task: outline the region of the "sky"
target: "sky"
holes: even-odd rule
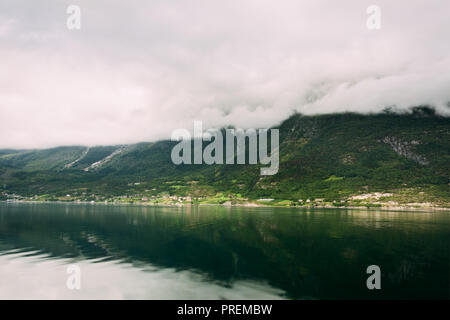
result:
[[[294,113],[315,114],[349,111],[374,114],[389,106],[401,111],[416,105],[430,104],[441,114],[450,115],[450,1],[432,0],[384,1],[344,0],[340,1],[206,0],[94,0],[0,0],[0,148],[43,148],[64,145],[104,145],[132,143],[170,138],[172,131],[179,128],[193,129],[193,120],[203,121],[205,128],[232,125],[242,128],[266,128],[276,125]],[[71,4],[80,7],[81,29],[67,28],[67,9]],[[366,24],[371,15],[366,10],[371,4],[380,7],[380,29],[369,29]]]

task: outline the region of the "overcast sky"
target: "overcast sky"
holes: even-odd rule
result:
[[[344,111],[375,112],[394,105],[401,110],[418,104],[432,104],[442,113],[449,114],[450,88],[450,1],[370,1],[356,0],[330,1],[200,0],[162,0],[144,1],[85,0],[61,1],[0,0],[0,147],[38,148],[62,145],[81,145],[118,144],[169,138],[175,128],[192,128],[194,120],[202,120],[206,126],[234,125],[238,127],[262,128],[275,125],[295,111],[310,114]],[[81,30],[70,30],[66,27],[67,7],[76,3],[81,9]],[[371,3],[381,7],[381,30],[369,30],[365,24],[369,16],[365,11]]]

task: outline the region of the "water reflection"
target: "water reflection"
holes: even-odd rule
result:
[[[241,280],[233,282],[230,286],[205,280],[200,274],[189,271],[178,271],[168,268],[164,269],[153,267],[149,265],[136,266],[136,264],[99,261],[94,260],[78,261],[77,264],[81,271],[81,290],[68,290],[66,286],[67,276],[67,265],[73,262],[69,259],[49,259],[48,255],[30,255],[22,253],[11,253],[0,257],[0,272],[3,276],[0,293],[0,299],[247,299],[251,297],[257,299],[278,299],[284,295],[283,291],[258,282]]]
[[[292,298],[448,298],[449,278],[449,213],[388,212],[343,210],[311,210],[268,208],[187,207],[183,208],[93,205],[23,204],[0,204],[0,298],[105,298],[168,299],[225,298],[229,299]],[[365,268],[372,264],[380,265],[383,273],[383,290],[377,292],[367,291]],[[66,265],[75,262],[82,267],[83,287],[80,291],[66,290]]]

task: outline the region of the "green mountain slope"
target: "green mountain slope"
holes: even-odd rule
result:
[[[280,124],[280,170],[275,176],[260,176],[259,165],[174,165],[170,160],[171,149],[177,143],[169,141],[120,146],[86,148],[82,147],[64,147],[45,150],[17,151],[0,151],[0,190],[3,198],[10,198],[12,194],[40,199],[93,200],[117,200],[119,195],[123,201],[170,201],[171,196],[184,197],[190,201],[198,198],[202,201],[217,203],[240,203],[265,198],[275,199],[270,204],[305,205],[327,203],[331,205],[385,205],[430,203],[444,207],[449,206],[450,138],[450,118],[435,115],[429,108],[417,108],[411,113],[402,115],[390,113],[364,115],[347,113],[315,116],[294,115]]]

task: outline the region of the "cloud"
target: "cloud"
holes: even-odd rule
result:
[[[3,0],[0,8],[0,147],[30,148],[77,144],[91,145],[128,143],[168,138],[175,128],[191,128],[194,120],[203,120],[207,126],[267,127],[277,124],[295,111],[311,114],[345,111],[376,112],[390,105],[402,109],[421,104],[432,104],[442,113],[449,114],[447,104],[450,100],[450,51],[448,14],[450,5],[441,1],[377,1],[381,10],[381,30],[368,30],[366,26],[368,4],[357,0],[348,0],[337,3],[330,1],[284,1],[280,3],[262,0],[218,1],[195,0],[153,1],[49,1]],[[75,3],[81,7],[81,30],[67,30],[66,25],[66,7]]]

